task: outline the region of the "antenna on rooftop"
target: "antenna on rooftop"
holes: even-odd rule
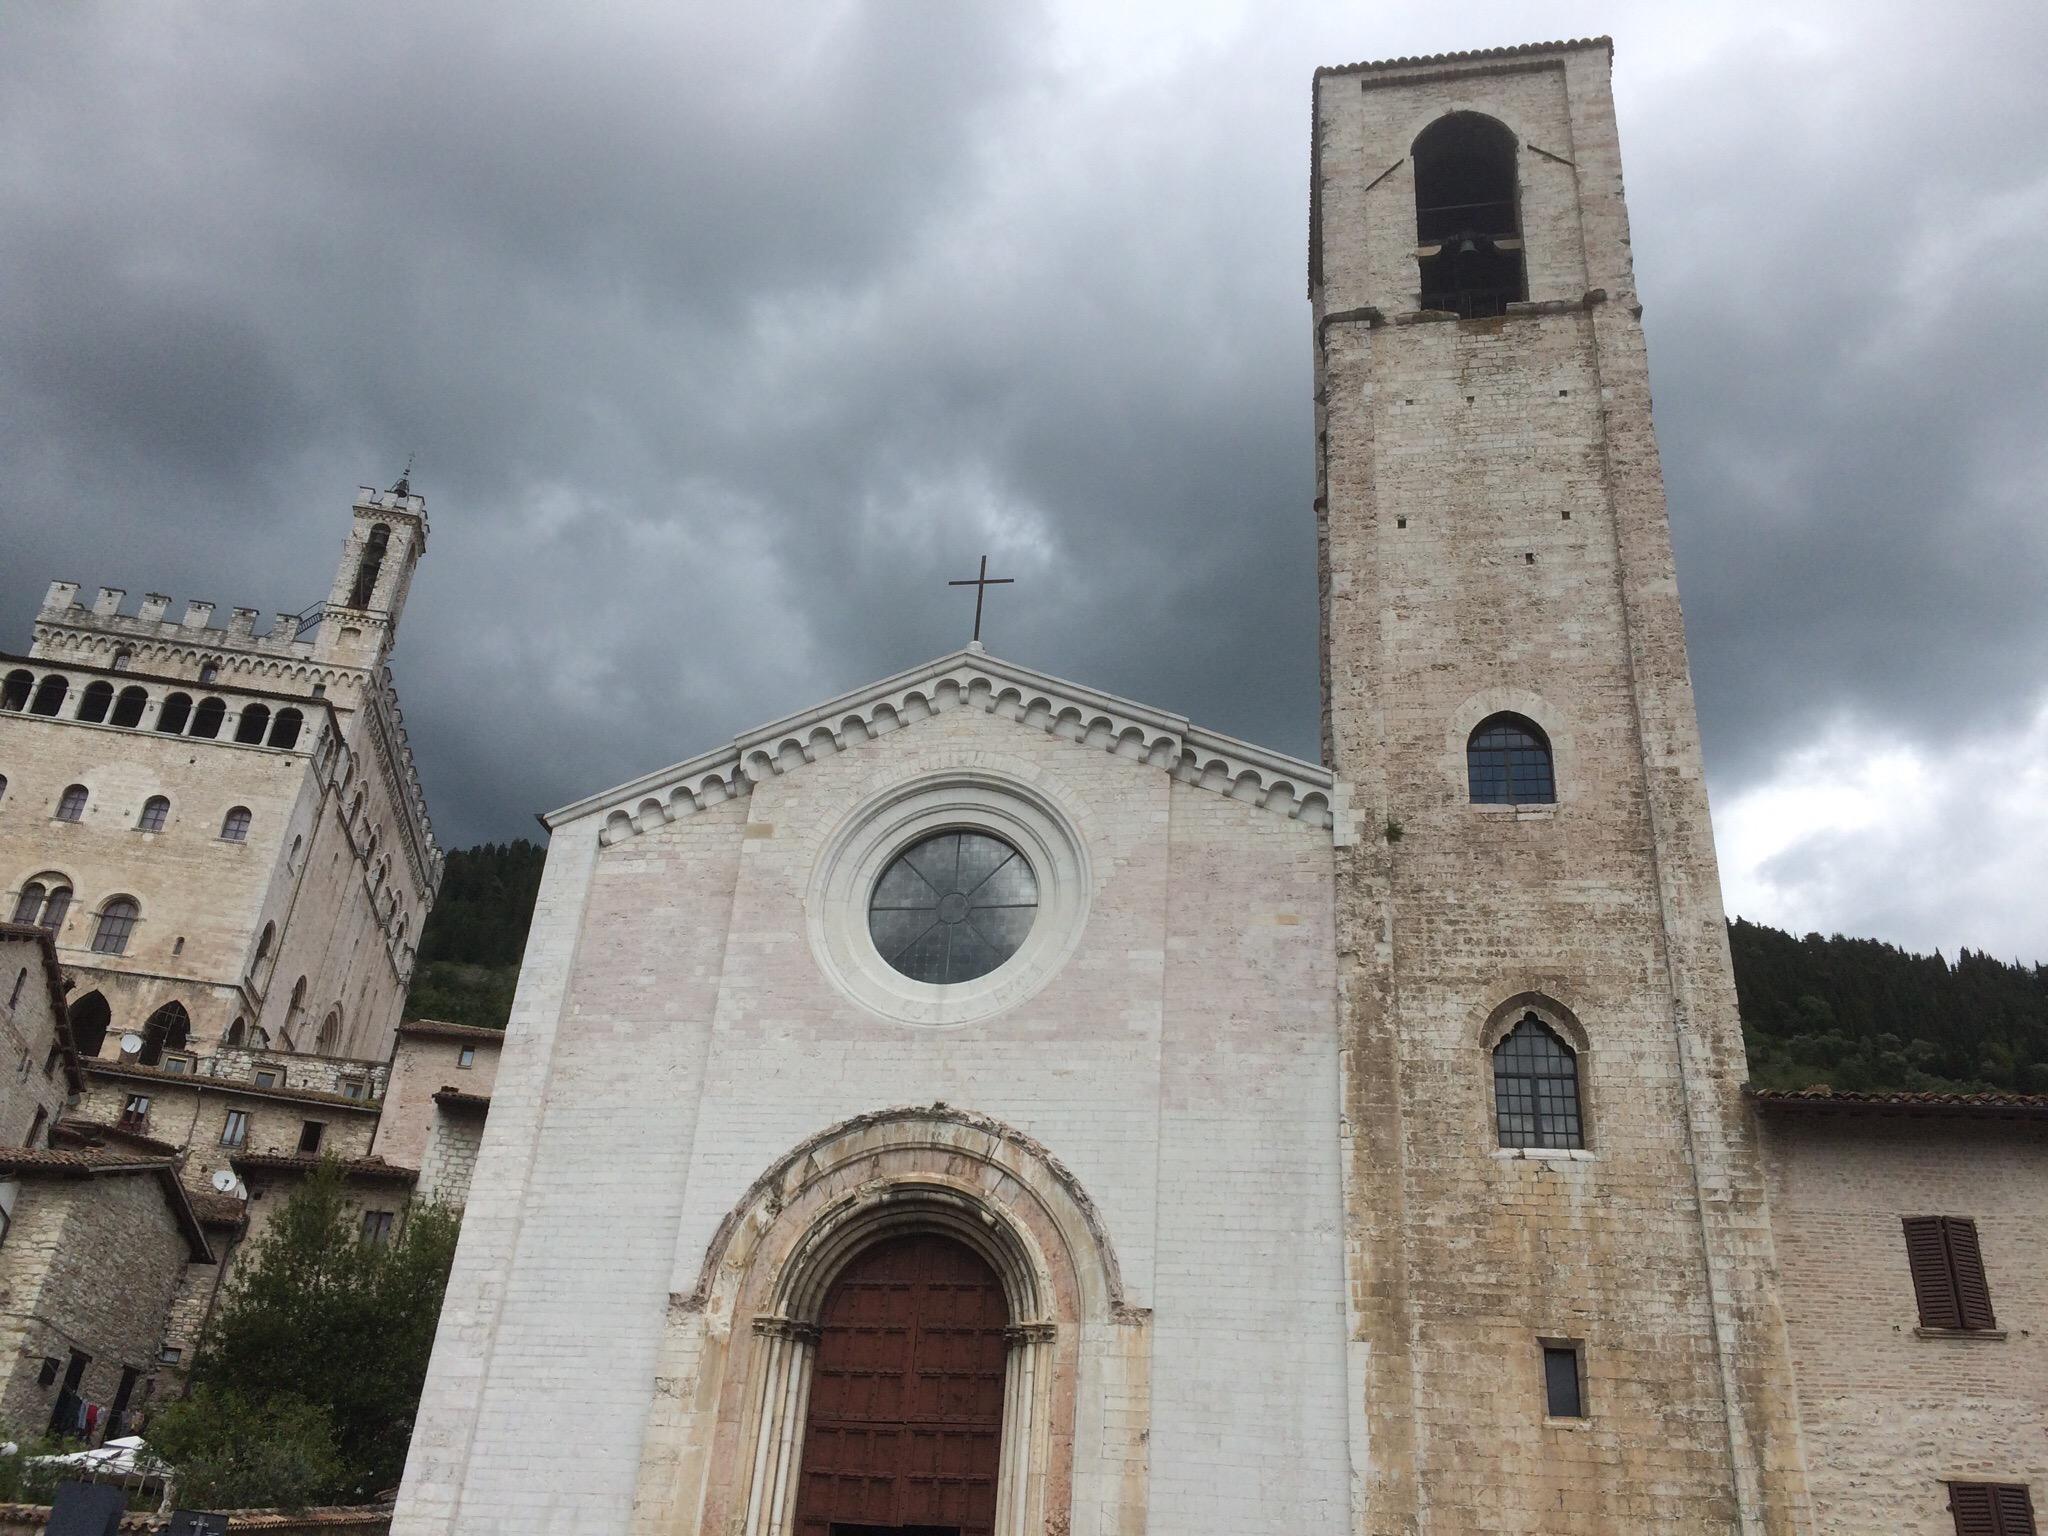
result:
[[[408,455],[404,470],[398,480],[391,488],[392,493],[401,496],[410,496],[409,478],[416,458],[416,449]]]

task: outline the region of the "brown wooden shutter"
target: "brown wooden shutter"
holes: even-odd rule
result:
[[[1974,1220],[1950,1217],[1943,1220],[1949,1259],[1953,1275],[1962,1329],[1994,1329],[1996,1325]]]
[[[1998,1536],[2038,1536],[2028,1487],[2022,1485],[1996,1485],[1990,1489],[1999,1524]]]
[[[1962,1327],[1962,1315],[1948,1258],[1944,1217],[1903,1217],[1903,1226],[1911,1273],[1919,1310],[1921,1327],[1955,1329]]]
[[[1949,1488],[1949,1507],[1953,1516],[1957,1536],[2000,1536],[1997,1513],[1993,1499],[1993,1491],[1989,1486],[1980,1484],[1950,1483]]]

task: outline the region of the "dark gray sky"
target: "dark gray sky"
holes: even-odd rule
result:
[[[435,527],[395,664],[442,843],[532,834],[531,815],[958,644],[971,598],[943,586],[985,551],[1020,583],[991,597],[990,648],[1296,753],[1316,752],[1309,316],[1303,293],[1309,74],[1316,64],[1612,31],[1638,266],[1730,909],[1785,924],[2048,959],[2048,446],[2048,14],[2038,4],[1370,5],[894,3],[727,7],[67,2],[0,14],[0,621],[17,649],[48,578],[291,610],[323,597],[357,483],[389,484],[413,449]]]

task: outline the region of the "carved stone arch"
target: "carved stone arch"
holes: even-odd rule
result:
[[[1454,803],[1471,804],[1466,750],[1473,732],[1483,722],[1498,714],[1518,715],[1538,726],[1550,746],[1556,807],[1567,805],[1577,798],[1574,768],[1579,760],[1568,714],[1543,696],[1527,689],[1505,686],[1480,691],[1461,701],[1446,721],[1442,762],[1446,785]],[[1523,805],[1486,808],[1529,814],[1548,814],[1548,805]]]
[[[685,1399],[702,1405],[711,1423],[673,1423],[651,1433],[643,1455],[639,1508],[656,1523],[688,1509],[702,1510],[695,1529],[789,1536],[796,1506],[809,1386],[824,1301],[844,1268],[879,1242],[919,1233],[944,1234],[982,1256],[1002,1282],[1010,1319],[995,1529],[1003,1536],[1067,1529],[1072,1506],[1076,1419],[1085,1335],[1090,1358],[1145,1359],[1150,1312],[1129,1305],[1113,1245],[1098,1212],[1074,1175],[1033,1138],[990,1117],[937,1104],[876,1112],[837,1124],[795,1146],[757,1179],[712,1235],[691,1289],[672,1298],[668,1364],[698,1374]]]
[[[1597,1082],[1600,1057],[1593,1036],[1572,1008],[1547,991],[1532,988],[1516,992],[1493,1007],[1478,1023],[1472,1037],[1490,1127],[1493,1110],[1493,1050],[1527,1016],[1532,1015],[1569,1047],[1576,1061],[1580,1119],[1585,1152],[1597,1148],[1599,1131]]]

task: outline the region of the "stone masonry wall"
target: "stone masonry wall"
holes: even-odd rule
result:
[[[2028,1483],[2037,1511],[2048,1510],[2048,1218],[2048,1127],[2039,1122],[1844,1117],[1768,1109],[1763,1114],[1771,1206],[1816,1512],[1814,1530],[1824,1536],[1948,1536],[1953,1530],[1944,1480]],[[1921,1333],[1900,1220],[1909,1215],[1964,1216],[1976,1220],[1999,1335],[1932,1336]]]
[[[451,1027],[430,1023],[402,1026],[394,1052],[375,1143],[376,1154],[403,1167],[424,1168],[430,1140],[443,1114],[432,1096],[446,1086],[487,1098],[493,1093],[504,1036],[500,1031],[450,1029],[449,1035],[436,1032]],[[460,1064],[464,1050],[473,1052],[469,1067]]]
[[[1366,1530],[1483,1533],[1803,1531],[1806,1501],[1760,1166],[1739,1091],[1745,1076],[1634,301],[1605,48],[1585,47],[1515,61],[1329,73],[1317,81],[1322,283],[1316,299],[1327,738],[1357,815],[1338,873],[1354,1324],[1364,1360]],[[1417,315],[1412,141],[1449,110],[1490,113],[1515,132],[1532,310],[1469,322]],[[1489,1046],[1531,1001],[1580,1047],[1588,1152],[1572,1158],[1503,1155],[1495,1145]],[[1555,748],[1557,804],[1515,809],[1470,804],[1464,741],[1484,717],[1505,709],[1536,720]],[[1545,1419],[1540,1344],[1555,1338],[1582,1346],[1589,1414],[1577,1423]]]
[[[37,939],[0,932],[0,1144],[17,1147],[28,1143],[39,1112],[44,1127],[55,1121],[63,1107],[69,1086],[62,1057],[53,1059],[58,1020],[46,966],[46,953]]]
[[[443,1111],[436,1119],[421,1169],[418,1198],[425,1202],[461,1209],[468,1199],[485,1121],[482,1115],[468,1111]]]
[[[73,1347],[92,1357],[78,1389],[85,1400],[111,1405],[125,1367],[136,1368],[145,1384],[153,1372],[171,1301],[191,1256],[156,1174],[104,1174],[88,1179],[23,1179],[14,1224],[0,1250],[0,1355],[8,1374],[0,1395],[0,1416],[15,1430],[32,1435],[42,1432],[63,1382],[39,1386],[38,1370],[45,1356],[64,1363]],[[134,1403],[147,1400],[139,1384]]]

